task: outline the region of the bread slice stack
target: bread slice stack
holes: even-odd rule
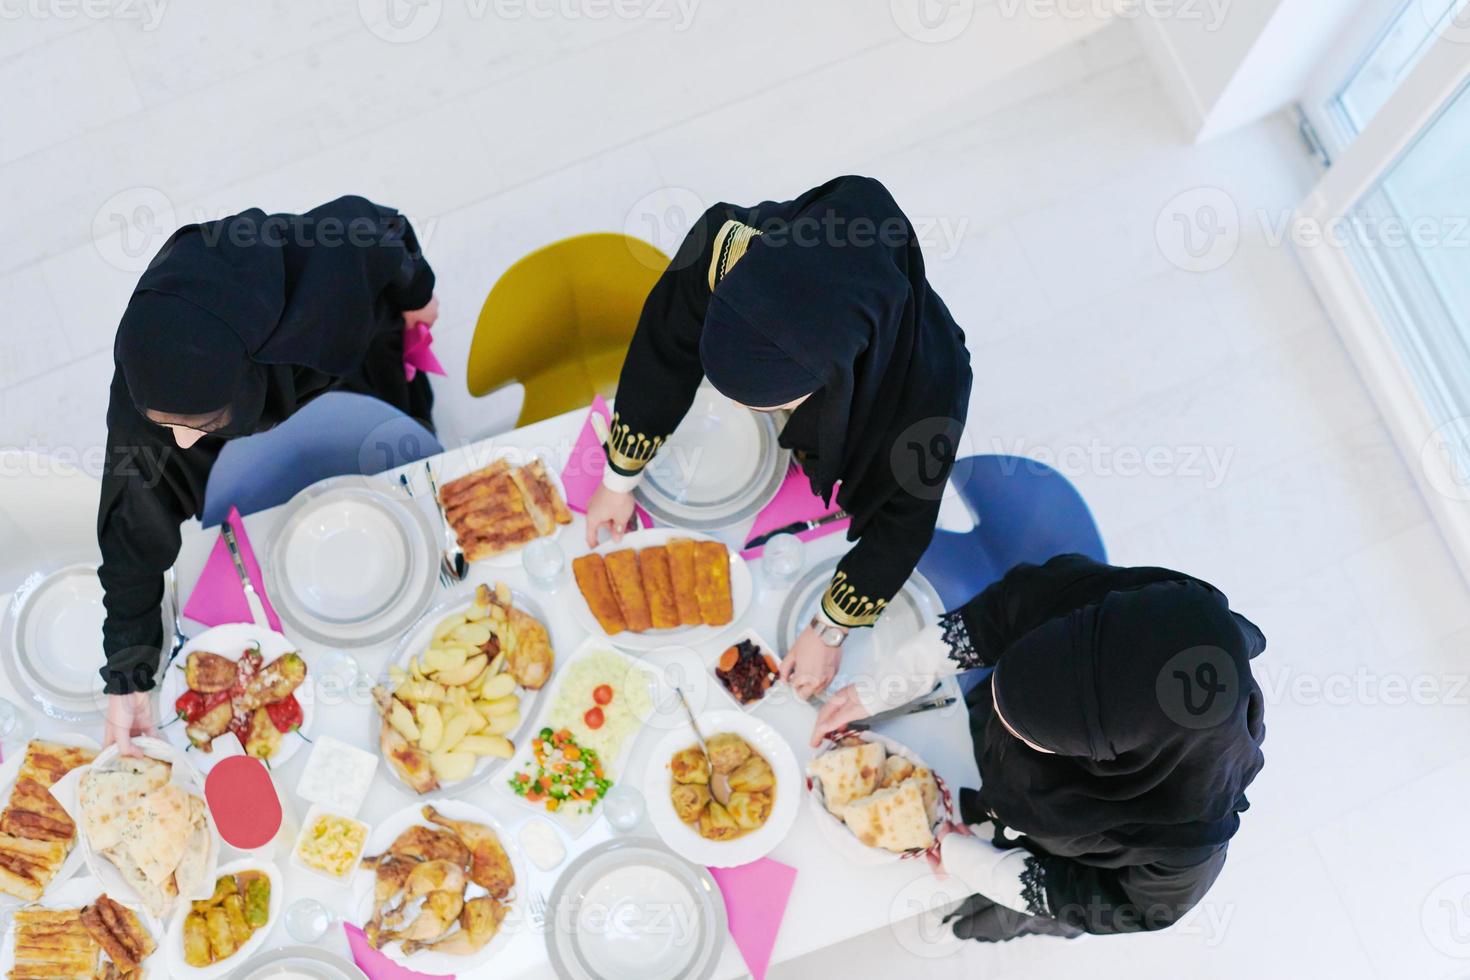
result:
[[[602,630],[609,635],[703,625],[720,626],[730,623],[734,616],[729,553],[724,543],[675,537],[664,545],[585,555],[573,560],[573,571],[578,587]]]

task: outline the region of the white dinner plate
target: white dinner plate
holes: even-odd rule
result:
[[[232,976],[231,980],[367,980],[366,976],[352,961],[309,946],[291,946],[270,951],[255,957]]]
[[[706,740],[727,732],[741,737],[770,764],[777,780],[772,812],[763,826],[730,841],[711,841],[701,836],[696,829],[680,820],[673,808],[670,794],[672,781],[670,762],[675,754],[699,743],[693,728],[687,723],[668,732],[654,747],[644,777],[642,789],[650,820],[661,839],[677,854],[690,861],[710,867],[733,867],[753,862],[766,856],[787,837],[798,815],[804,779],[789,743],[767,724],[741,711],[709,711],[698,715],[699,730]]]
[[[898,648],[925,628],[936,623],[945,610],[939,594],[920,572],[915,571],[887,606],[873,627],[851,631],[843,646],[840,669],[826,690],[832,693],[860,679],[871,681],[881,676],[881,665],[892,660],[892,655]],[[836,556],[816,565],[792,588],[781,610],[776,640],[781,644],[781,658],[785,656],[794,641],[815,615],[839,560]]]
[[[50,910],[63,910],[83,908],[94,903],[104,892],[103,884],[94,878],[79,878],[55,885],[36,903],[31,903]],[[3,940],[0,944],[0,976],[9,976],[15,965],[16,939],[16,925],[12,917],[6,925]],[[137,913],[145,929],[149,930],[158,948],[164,946],[164,935],[153,932],[141,910],[136,904],[117,895],[109,895],[113,900]],[[146,974],[154,975],[160,959],[157,948],[154,953],[144,959],[140,965]]]
[[[424,508],[381,479],[349,475],[323,480],[293,497],[269,546],[269,560],[264,563],[267,591],[283,622],[307,638],[336,648],[357,648],[376,645],[400,635],[431,601],[436,586],[441,537]]]
[[[254,624],[240,623],[214,627],[190,639],[165,674],[159,686],[159,720],[161,732],[169,743],[186,753],[195,767],[206,775],[222,756],[219,751],[207,752],[192,747],[186,733],[186,722],[169,720],[176,717],[175,702],[187,689],[186,666],[189,655],[196,651],[215,653],[237,662],[247,649],[257,645],[267,665],[286,653],[299,652],[297,647],[282,635]],[[315,726],[315,687],[308,657],[307,677],[295,692],[302,709],[303,721],[298,731],[284,733],[276,753],[267,760],[269,766],[278,767],[291,759],[310,738]]]
[[[754,516],[774,497],[785,477],[791,454],[779,446],[776,416],[740,407],[707,384],[700,387],[687,414],[647,466],[634,495],[655,519],[670,525],[708,531],[734,526]]]
[[[426,611],[401,639],[389,663],[407,670],[409,662],[426,651],[430,644],[435,626],[448,615],[464,610],[474,603],[476,585],[462,589]],[[468,779],[452,782],[441,781],[439,790],[419,795],[403,782],[394,768],[384,760],[384,767],[394,785],[405,793],[427,800],[462,794],[482,784],[504,768],[510,760],[487,756],[479,759],[473,774]],[[531,721],[537,716],[544,693],[554,682],[561,665],[561,659],[554,647],[553,677],[542,688],[534,691],[517,686],[516,692],[520,699],[520,724],[505,736],[519,749],[527,739]],[[536,619],[551,633],[550,621],[539,604],[524,593],[512,590],[512,605]],[[375,707],[369,721],[369,745],[378,752],[383,721]]]
[[[651,839],[617,838],[594,847],[576,859],[558,879],[550,898],[545,935],[548,954],[555,974],[568,980],[708,980],[718,966],[727,930],[726,910],[721,892],[708,870],[685,861]]]
[[[200,968],[189,966],[184,959],[183,937],[185,921],[191,910],[191,902],[180,902],[170,921],[163,946],[165,951],[171,980],[212,980],[230,973],[245,964],[254,953],[258,951],[278,925],[284,902],[282,875],[273,863],[246,858],[218,867],[215,877],[249,871],[263,871],[269,880],[271,889],[267,924],[256,930],[246,942],[231,956],[208,967]]]
[[[104,704],[103,682],[99,672],[103,664],[102,629],[105,616],[102,587],[95,563],[78,562],[32,571],[6,603],[3,616],[5,649],[0,651],[7,672],[18,693],[30,699],[47,716],[71,722],[87,722],[101,717]]]
[[[497,935],[477,952],[466,956],[456,956],[429,950],[420,950],[410,955],[404,954],[398,942],[389,943],[379,952],[401,966],[422,974],[472,976],[477,968],[492,960],[514,935],[526,926],[523,897],[527,893],[526,874],[518,843],[499,821],[482,809],[462,800],[442,799],[405,807],[377,824],[368,839],[364,852],[366,857],[383,854],[399,835],[413,826],[437,827],[425,818],[423,811],[428,805],[447,818],[483,824],[495,833],[509,858],[516,882],[505,902],[509,907]],[[352,913],[355,925],[363,929],[372,917],[376,876],[373,870],[360,867],[354,879]],[[466,900],[485,895],[485,890],[471,883],[466,892]],[[411,918],[415,910],[410,908],[407,916]]]
[[[730,577],[733,613],[730,623],[720,626],[687,626],[636,633],[624,631],[609,637],[602,629],[574,581],[569,600],[579,625],[594,637],[605,637],[616,646],[632,651],[654,651],[669,645],[696,646],[714,641],[735,629],[749,610],[754,594],[753,583],[749,567],[739,552],[728,548],[730,563]],[[604,555],[617,551],[665,545],[670,539],[679,537],[697,540],[716,540],[709,536],[677,528],[653,528],[625,534],[621,542],[605,541],[592,551]]]

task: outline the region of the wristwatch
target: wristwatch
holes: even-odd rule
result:
[[[827,623],[818,616],[814,615],[808,627],[816,631],[823,644],[832,648],[841,647],[847,637],[847,632],[838,626]]]

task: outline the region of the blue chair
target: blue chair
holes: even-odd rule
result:
[[[1021,562],[1040,564],[1060,554],[1079,553],[1101,562],[1106,560],[1106,550],[1087,504],[1068,480],[1052,468],[1021,456],[982,455],[957,460],[950,480],[970,512],[976,526],[964,533],[939,530],[917,566],[939,593],[947,610],[955,610]],[[966,693],[989,672],[975,670],[961,679]]]
[[[284,503],[308,486],[331,477],[350,474],[371,475],[444,451],[436,436],[417,421],[378,399],[356,393],[332,392],[315,399],[275,429],[226,443],[209,477],[202,521],[205,527],[221,524],[233,505],[243,516]]]

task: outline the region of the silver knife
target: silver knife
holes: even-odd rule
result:
[[[233,562],[255,625],[270,630],[270,625],[261,600],[253,584],[245,566],[232,525],[226,522],[221,525],[221,531]]]
[[[839,521],[848,519],[850,515],[844,510],[839,510],[831,514],[816,519],[796,521],[768,532],[750,540],[745,545],[742,551],[764,546],[771,538],[784,533],[796,534],[811,530]]]
[[[890,709],[848,724],[847,729],[851,731],[866,731],[877,725],[899,718],[932,710],[944,708],[956,703],[957,697],[949,696],[938,700],[908,704],[898,708]]]

